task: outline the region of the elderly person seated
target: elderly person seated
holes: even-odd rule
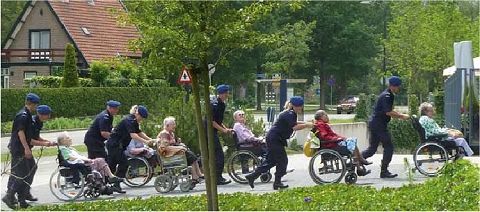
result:
[[[442,141],[449,141],[454,140],[457,147],[462,147],[465,152],[460,154],[459,157],[461,157],[464,153],[467,157],[473,155],[473,150],[469,146],[465,139],[464,139],[462,135],[455,135],[452,130],[446,128],[442,128],[438,125],[434,119],[435,113],[433,106],[429,103],[425,102],[420,105],[419,109],[421,114],[419,121],[422,126],[425,130],[425,134],[426,138],[433,136],[437,136],[442,137]]]
[[[144,142],[133,139],[132,139],[124,152],[127,157],[132,157],[137,156],[146,158],[150,164],[159,164],[157,151],[147,146]]]
[[[357,146],[357,142],[356,138],[348,138],[337,134],[332,130],[328,124],[329,120],[328,114],[322,110],[318,110],[315,114],[314,119],[315,117],[315,125],[314,129],[318,131],[317,136],[321,141],[327,141],[338,140],[338,142],[333,142],[321,145],[323,147],[332,148],[338,146],[344,146],[349,152],[354,154],[354,158],[357,168],[357,176],[364,176],[370,173],[372,171],[364,169],[361,165],[368,165],[372,164],[372,163],[363,158],[359,151]]]
[[[166,117],[163,123],[164,129],[159,133],[157,137],[160,143],[159,145],[159,152],[163,157],[167,157],[175,155],[179,152],[183,152],[186,156],[188,165],[192,167],[192,185],[191,189],[201,181],[198,179],[204,178],[204,176],[200,169],[197,161],[197,157],[192,151],[188,149],[184,143],[182,143],[180,138],[176,137],[174,133],[176,128],[176,123],[174,117]]]
[[[71,138],[67,132],[64,132],[58,136],[57,141],[59,145],[59,149],[61,153],[61,155],[65,161],[65,163],[60,165],[68,167],[72,170],[73,179],[71,180],[75,187],[79,187],[80,178],[79,173],[80,170],[85,170],[86,166],[90,166],[92,170],[100,172],[104,177],[108,177],[108,182],[113,183],[122,182],[123,180],[112,173],[109,167],[104,158],[100,158],[90,159],[87,157],[80,154],[75,148],[71,147],[72,143],[73,143]]]
[[[245,116],[245,112],[241,110],[236,110],[233,115],[235,122],[233,128],[237,136],[239,143],[240,147],[258,147],[265,143],[264,138],[262,137],[255,137],[255,136],[250,129],[246,127],[245,123],[246,119]]]

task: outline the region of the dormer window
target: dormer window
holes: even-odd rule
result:
[[[86,27],[82,27],[82,30],[85,35],[91,35],[91,34]]]
[[[94,0],[88,0],[88,4],[92,6],[96,5],[95,4]]]

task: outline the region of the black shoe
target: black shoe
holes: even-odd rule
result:
[[[360,163],[363,165],[370,165],[374,163],[366,160],[365,160]]]
[[[19,201],[19,204],[20,208],[24,208],[24,209],[33,206],[31,205],[25,201]]]
[[[127,192],[126,191],[121,189],[121,187],[119,186],[114,186],[113,189],[113,191],[119,193],[123,194]]]
[[[230,183],[231,183],[231,181],[226,179],[222,179],[216,183],[218,184],[216,185],[226,185]]]
[[[26,196],[26,200],[31,201],[38,201],[38,198],[34,196],[30,193],[29,192]]]
[[[359,176],[363,176],[367,175],[371,173],[371,170],[361,169],[357,169],[357,175]]]
[[[248,174],[250,175],[246,175],[245,177],[247,180],[249,185],[252,189],[254,188],[254,184],[255,176],[254,178],[253,174]]]
[[[111,183],[118,183],[123,182],[123,179],[116,176],[112,176],[114,177],[111,177],[107,180]]]
[[[391,173],[387,170],[388,171],[382,171],[380,174],[380,178],[394,178],[398,176],[397,174],[393,174]]]
[[[14,210],[16,209],[15,196],[12,194],[8,194],[7,192],[7,195],[2,198],[2,200],[9,208]]]
[[[280,182],[281,183],[274,183],[273,185],[273,189],[276,190],[281,189],[285,189],[289,187],[289,186],[284,184]]]

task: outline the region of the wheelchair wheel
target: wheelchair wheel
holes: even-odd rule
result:
[[[124,182],[127,186],[132,187],[140,187],[146,184],[152,179],[153,175],[153,170],[149,163],[145,158],[137,157],[133,157],[128,159],[128,166],[126,174],[126,178]]]
[[[348,185],[355,184],[357,180],[357,174],[353,173],[348,173],[345,177],[345,183]]]
[[[170,176],[161,174],[157,177],[154,183],[155,188],[157,192],[164,193],[168,193],[173,187],[173,180]]]
[[[262,183],[266,183],[270,182],[271,178],[272,180],[272,175],[269,171],[268,173],[265,173],[260,176],[260,179]]]
[[[81,172],[79,172],[80,182],[76,188],[72,182],[73,177],[71,171],[68,167],[60,167],[52,173],[49,184],[50,190],[55,197],[60,200],[65,201],[72,201],[76,199],[82,195],[84,191],[85,187],[85,179]]]
[[[179,185],[180,189],[182,192],[186,192],[190,191],[191,186],[191,182],[188,178],[188,180],[186,180],[180,183]]]
[[[432,177],[438,175],[442,170],[445,166],[448,159],[448,155],[446,149],[442,145],[435,142],[426,142],[422,143],[415,148],[413,158],[415,166],[420,173],[424,175]]]
[[[309,165],[309,173],[312,179],[315,183],[320,184],[336,183],[340,182],[345,175],[347,170],[346,163],[345,161],[339,153],[333,150],[329,149],[322,149],[316,153],[311,159]]]
[[[236,182],[242,184],[247,184],[248,182],[245,177],[247,175],[251,173],[260,165],[260,161],[258,157],[256,156],[251,152],[242,150],[243,151],[238,151],[234,153],[233,154],[228,160],[227,163],[227,171],[230,177]]]

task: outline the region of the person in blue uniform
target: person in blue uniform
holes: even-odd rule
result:
[[[120,102],[111,100],[106,103],[107,104],[107,108],[97,115],[95,119],[86,133],[84,138],[84,142],[87,147],[88,158],[92,159],[99,158],[106,158],[107,156],[105,149],[105,142],[110,136],[111,131],[113,127],[113,121],[114,117],[119,111]]]
[[[387,126],[392,117],[406,120],[410,118],[408,115],[393,111],[394,95],[399,92],[402,81],[398,76],[392,76],[389,80],[389,88],[382,92],[377,99],[375,103],[368,123],[368,127],[370,134],[369,147],[362,152],[362,156],[366,159],[374,155],[377,150],[379,143],[381,143],[384,149],[383,156],[381,163],[381,167],[380,178],[393,178],[399,176],[396,174],[392,174],[388,169],[388,167],[393,155],[393,145],[391,135],[387,128]]]
[[[226,106],[224,102],[228,97],[229,86],[225,85],[219,85],[216,89],[218,96],[216,99],[212,100],[210,104],[212,112],[213,119],[212,126],[213,124],[215,151],[215,160],[217,176],[217,185],[225,185],[231,183],[231,180],[224,179],[222,175],[224,167],[224,154],[223,149],[218,136],[219,131],[223,133],[229,133],[233,130],[228,128],[223,124],[224,114]],[[205,117],[204,122],[204,128],[208,138],[207,125],[207,120]]]
[[[37,108],[37,115],[32,116],[32,123],[34,132],[31,141],[31,146],[43,146],[48,147],[56,144],[55,142],[51,142],[45,139],[40,136],[40,132],[43,127],[43,122],[50,118],[51,110],[50,106],[44,105],[39,105]],[[25,179],[30,186],[33,182],[34,176],[36,172],[37,168],[37,163],[32,167],[31,174]],[[26,200],[31,201],[38,201],[38,198],[33,196],[31,193],[31,189],[29,188],[26,196]],[[12,189],[13,182],[15,181],[15,177],[10,175],[7,185],[7,189]],[[15,198],[15,203],[19,203],[18,202]]]
[[[13,124],[11,138],[9,144],[11,158],[12,174],[15,178],[10,188],[6,193],[2,200],[9,208],[14,209],[18,206],[15,203],[15,195],[18,194],[18,203],[21,208],[26,208],[31,206],[26,201],[26,196],[29,190],[29,186],[27,183],[27,178],[31,173],[35,165],[35,161],[33,158],[31,150],[31,142],[34,132],[32,121],[32,111],[35,111],[40,101],[40,97],[32,92],[26,95],[25,106],[20,112],[16,114]]]
[[[107,151],[108,151],[107,160],[108,165],[111,171],[121,178],[125,178],[128,165],[127,157],[124,153],[132,139],[143,142],[147,144],[151,144],[156,141],[146,135],[140,130],[139,123],[144,119],[148,118],[148,112],[147,108],[141,105],[134,105],[130,111],[130,115],[126,117],[119,123],[117,125],[112,132],[106,143]],[[119,183],[114,183],[114,191],[118,193],[126,193],[121,188]]]
[[[287,139],[290,138],[294,131],[301,130],[307,128],[313,128],[314,124],[310,122],[297,121],[297,114],[302,112],[304,101],[302,97],[294,96],[285,104],[285,110],[279,114],[277,119],[269,130],[266,135],[267,149],[267,153],[266,160],[251,174],[245,176],[251,188],[254,188],[254,182],[261,174],[266,172],[276,165],[275,179],[273,185],[273,190],[288,188],[288,185],[286,185],[281,182],[281,178],[287,173],[288,157],[285,148],[287,145]]]

